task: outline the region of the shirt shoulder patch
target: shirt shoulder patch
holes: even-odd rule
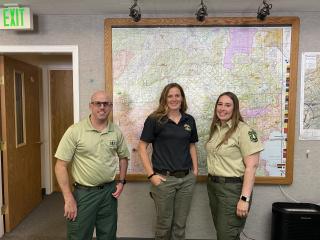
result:
[[[249,137],[252,142],[258,142],[258,140],[257,133],[252,129],[249,131],[248,132]]]

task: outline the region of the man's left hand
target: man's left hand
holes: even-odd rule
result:
[[[113,194],[112,192],[113,198],[114,196],[117,200],[119,198],[123,190],[124,186],[124,184],[122,183],[117,183],[116,186],[116,190]]]

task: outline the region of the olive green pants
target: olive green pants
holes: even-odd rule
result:
[[[191,171],[188,175],[182,178],[177,178],[173,176],[165,176],[166,181],[161,183],[157,186],[151,185],[151,195],[155,203],[157,219],[156,218],[155,236],[155,240],[185,240],[185,231],[186,223],[190,208],[193,193],[194,185],[195,187],[196,178]]]
[[[212,182],[208,177],[207,188],[208,194],[211,211],[214,224],[217,234],[217,240],[240,240],[240,234],[244,227],[247,218],[239,218],[236,214],[236,210],[238,201],[241,194],[242,188],[242,183],[232,183]]]
[[[89,189],[75,188],[74,195],[77,205],[78,210],[77,215],[75,221],[67,221],[67,240],[91,240],[93,236],[94,227],[96,227],[96,234],[97,240],[116,240],[117,222],[117,200],[111,195],[115,190],[115,182],[112,182],[105,185],[103,189]]]

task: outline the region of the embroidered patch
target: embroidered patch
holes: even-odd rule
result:
[[[191,130],[191,129],[190,125],[186,124],[184,124],[184,128],[185,130],[190,132]]]
[[[251,141],[254,142],[258,142],[258,139],[257,134],[253,129],[249,131],[248,134],[250,138]]]

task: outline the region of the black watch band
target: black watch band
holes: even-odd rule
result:
[[[147,179],[151,179],[154,175],[158,175],[154,172],[152,174],[147,177]]]
[[[240,198],[241,200],[246,202],[250,202],[250,197],[248,196],[241,195]]]
[[[123,184],[124,186],[126,183],[126,179],[122,179],[124,180],[118,180],[118,182]]]

